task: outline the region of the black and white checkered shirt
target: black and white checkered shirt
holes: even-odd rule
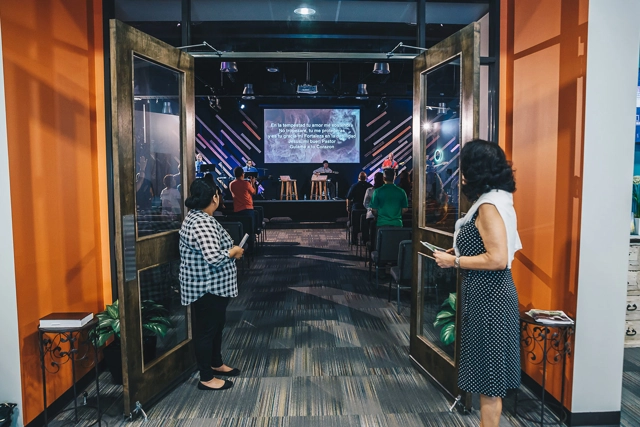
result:
[[[233,245],[231,237],[213,217],[200,210],[191,210],[186,217],[181,227],[179,247],[181,259],[179,277],[181,289],[181,301],[183,305],[188,305],[198,299],[207,292],[224,297],[234,297],[238,296],[237,281],[237,271],[234,259],[229,257],[229,251]]]

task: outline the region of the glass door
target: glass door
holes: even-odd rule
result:
[[[452,248],[455,223],[470,206],[460,193],[460,151],[463,143],[478,137],[479,127],[479,75],[480,65],[479,24],[473,23],[416,57],[414,67],[413,155],[414,160],[413,217],[413,272],[410,347],[410,357],[454,397],[461,395],[457,385],[457,367],[459,355],[459,312],[461,279],[455,269],[441,269],[436,265],[431,251],[420,242],[425,242],[444,248]]]
[[[130,416],[138,403],[143,405],[175,383],[177,379],[193,370],[195,365],[189,307],[181,306],[178,277],[179,258],[178,233],[184,214],[183,201],[190,182],[195,175],[194,150],[194,59],[190,55],[115,20],[110,20],[111,91],[114,180],[115,237],[124,393],[124,415]]]

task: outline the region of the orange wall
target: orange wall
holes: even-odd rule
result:
[[[110,301],[109,239],[107,213],[102,25],[101,0],[1,0],[0,9],[4,62],[10,173],[22,377],[24,422],[28,423],[42,411],[42,388],[36,332],[39,318],[55,311],[102,311],[106,299]],[[48,376],[48,402],[53,401],[72,386],[70,367],[65,365],[60,373]]]
[[[581,194],[581,185],[587,22],[588,0],[506,0],[501,3],[500,140],[516,170],[517,191],[514,198],[523,250],[517,253],[513,266],[514,279],[518,289],[521,310],[532,308],[560,309],[575,317]],[[555,367],[550,370],[547,388],[556,398],[560,397],[561,370]],[[528,363],[525,371],[536,380],[541,381],[541,367]],[[571,365],[566,383],[565,403],[570,409],[571,383]]]

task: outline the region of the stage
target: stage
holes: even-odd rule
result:
[[[291,218],[293,222],[315,222],[336,223],[337,219],[347,217],[346,204],[345,200],[267,200],[253,199],[254,206],[263,206],[266,218],[283,217]],[[225,206],[232,207],[234,203],[230,200],[225,200]]]

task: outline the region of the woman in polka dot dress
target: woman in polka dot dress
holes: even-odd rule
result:
[[[513,171],[503,151],[497,144],[480,140],[466,143],[461,152],[462,192],[474,203],[465,216],[457,221],[453,249],[434,253],[437,264],[443,268],[461,268],[463,276],[461,306],[461,349],[458,376],[458,386],[464,391],[480,394],[481,427],[498,427],[502,406],[507,389],[518,388],[520,384],[519,315],[518,297],[511,273],[511,263],[515,252],[521,248],[513,202],[512,194],[515,190]]]

